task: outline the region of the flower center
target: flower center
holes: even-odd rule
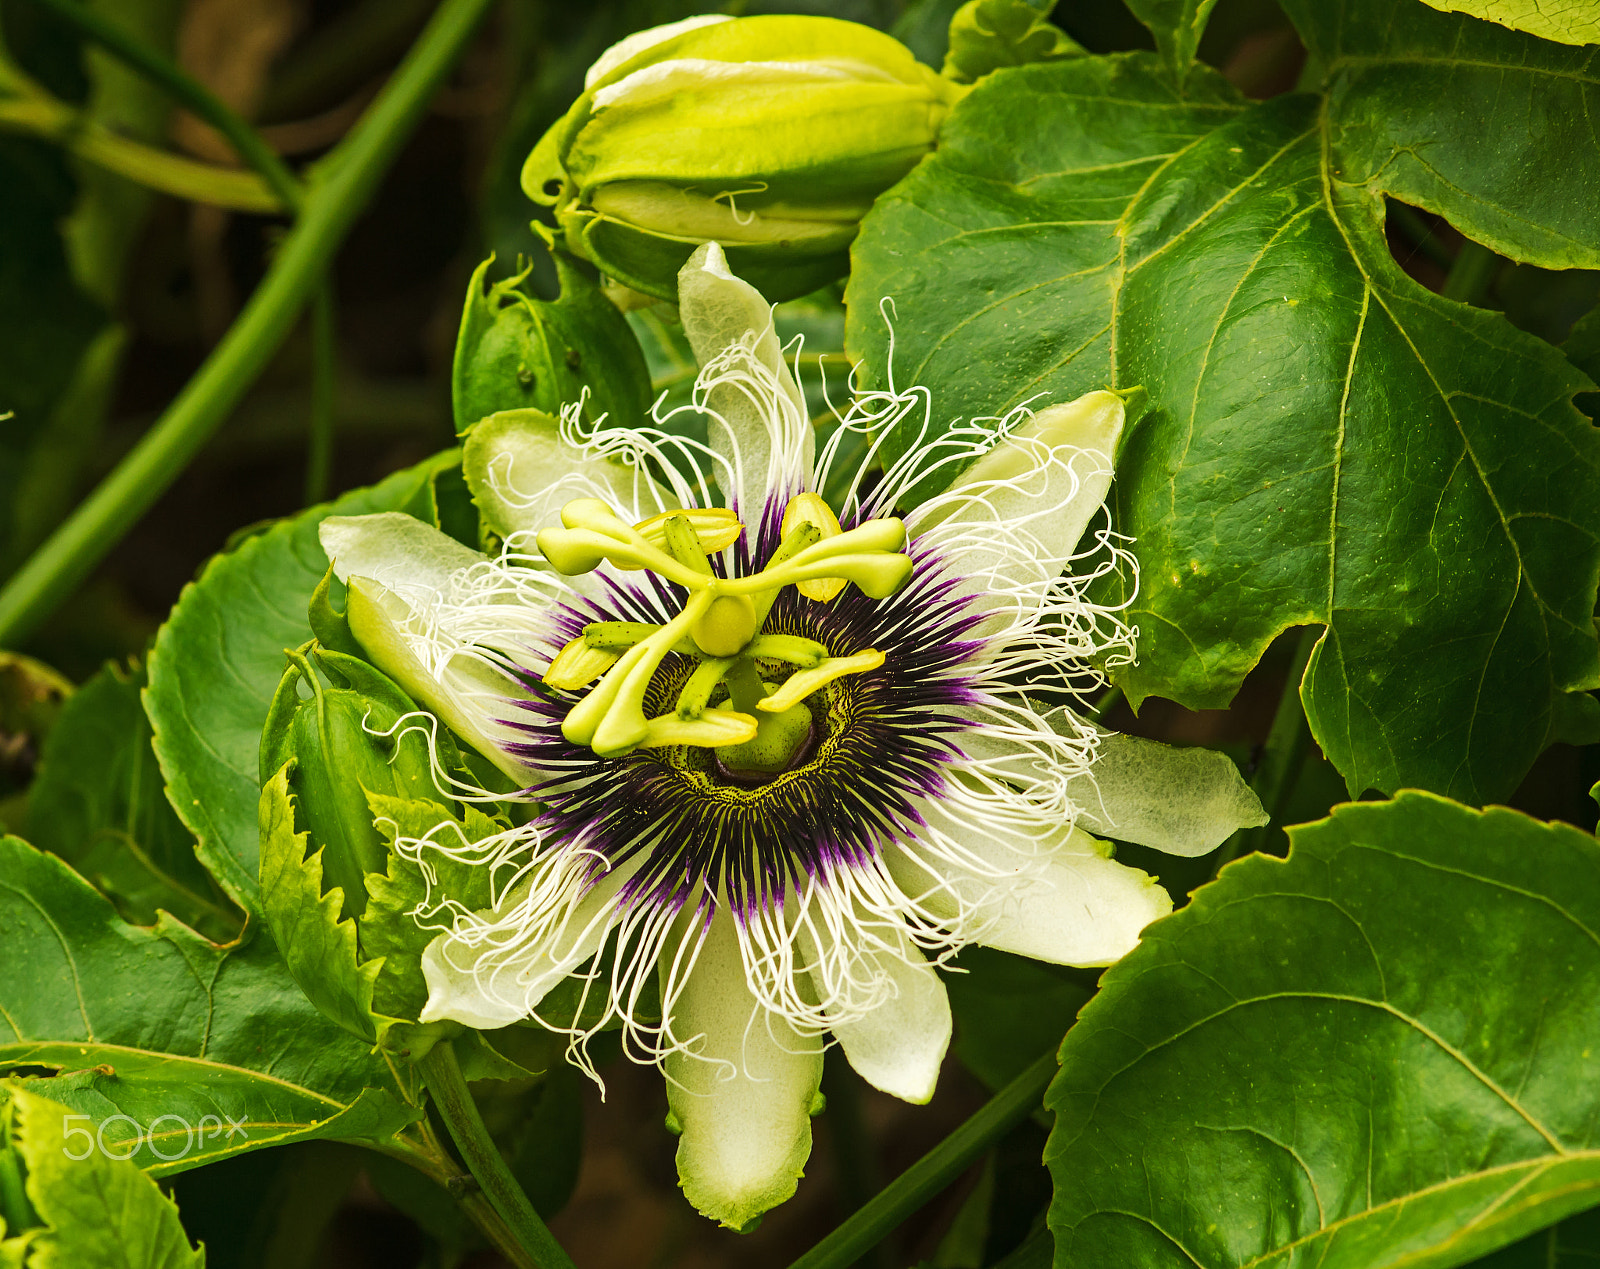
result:
[[[793,585],[812,602],[830,601],[851,581],[873,600],[895,594],[910,577],[913,562],[902,551],[906,531],[898,518],[873,519],[845,532],[824,502],[812,493],[791,499],[782,521],[780,544],[758,573],[732,578],[715,576],[707,555],[731,545],[744,531],[732,512],[722,507],[669,512],[630,527],[599,499],[576,499],[562,509],[563,528],[540,531],[538,549],[558,572],[569,575],[589,572],[605,561],[624,571],[648,570],[688,592],[679,614],[664,625],[635,622],[596,622],[563,648],[544,675],[546,685],[570,691],[595,684],[561,724],[565,738],[607,758],[648,746],[693,745],[721,749],[721,765],[740,778],[783,772],[803,752],[813,737],[813,719],[803,700],[835,679],[879,667],[885,658],[873,649],[837,658],[820,642],[795,636],[764,633],[762,628],[782,587]],[[674,711],[645,718],[645,692],[669,652],[691,657],[698,663],[683,681]],[[762,670],[775,664],[791,669],[781,682],[769,682]],[[727,692],[727,708],[710,703],[720,687]]]

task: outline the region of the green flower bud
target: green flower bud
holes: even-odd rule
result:
[[[260,772],[263,785],[288,762],[290,786],[297,800],[299,827],[309,832],[308,854],[323,847],[324,888],[341,887],[345,898],[340,919],[361,915],[367,907],[366,874],[387,872],[387,849],[369,808],[367,792],[449,805],[434,781],[428,744],[415,730],[397,738],[391,734],[400,718],[418,708],[392,680],[360,659],[313,645],[293,653],[272,701],[260,748]],[[441,727],[437,738],[441,761],[449,768],[458,762],[453,743]]]
[[[583,95],[541,141],[523,169],[523,189],[537,202],[553,206],[569,249],[633,289],[672,301],[678,271],[699,244],[715,240],[723,246],[731,268],[775,302],[804,294],[847,272],[847,249],[874,200],[933,148],[949,106],[966,91],[916,61],[910,51],[890,36],[851,22],[811,16],[759,16],[739,19],[697,18],[637,33],[608,51],[590,69]]]

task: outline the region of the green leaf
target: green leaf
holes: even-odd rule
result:
[[[211,561],[196,582],[187,586],[157,638],[150,660],[146,706],[154,731],[154,746],[176,811],[200,842],[196,852],[231,897],[248,911],[259,912],[257,807],[261,785],[258,768],[260,739],[270,703],[285,667],[284,649],[298,648],[312,637],[306,609],[329,564],[316,535],[323,517],[400,510],[433,520],[433,475],[459,463],[459,454],[452,451],[282,522]]]
[[[1217,0],[1128,0],[1128,6],[1153,35],[1159,52],[1173,77],[1182,83],[1194,61],[1200,41]]]
[[[650,403],[650,378],[644,357],[622,313],[563,252],[553,252],[561,289],[556,301],[538,301],[520,286],[529,272],[485,286],[492,258],[480,265],[469,284],[453,366],[453,406],[458,433],[489,415],[507,409],[536,408],[555,415],[588,393],[584,416],[588,421],[607,414],[614,425],[639,426],[646,418]]]
[[[1321,823],[1293,828],[1287,861],[1257,855],[1228,867],[1183,910],[1146,928],[1136,949],[1111,970],[1061,1047],[1061,1071],[1045,1099],[1058,1118],[1045,1155],[1056,1185],[1050,1216],[1058,1267],[1138,1265],[1143,1269],[1315,1265],[1322,1269],[1446,1269],[1600,1202],[1600,1091],[1592,1077],[1600,1029],[1600,848],[1591,835],[1498,808],[1479,813],[1425,793],[1407,792],[1391,803],[1344,805]]]
[[[354,919],[340,919],[345,896],[341,887],[324,885],[325,846],[306,857],[308,833],[294,831],[294,799],[288,789],[288,764],[267,781],[260,795],[260,897],[265,917],[293,978],[320,1012],[349,1032],[368,1041],[377,1039],[380,1023],[373,1011],[373,990],[380,963],[361,957]]]
[[[0,992],[0,1069],[43,1066],[62,1073],[29,1081],[27,1086],[86,1115],[120,1155],[161,1116],[178,1116],[157,1125],[155,1145],[142,1139],[132,1158],[154,1174],[181,1171],[228,1155],[313,1137],[379,1143],[400,1151],[394,1135],[419,1116],[393,1071],[363,1044],[322,1018],[289,977],[267,931],[258,929],[242,943],[218,947],[164,914],[153,929],[127,925],[104,898],[59,860],[11,837],[0,839]]]
[[[1546,40],[1570,44],[1600,44],[1600,13],[1583,0],[1422,0],[1434,8],[1449,13],[1461,13],[1523,31]]]
[[[1195,709],[1223,706],[1275,635],[1294,624],[1327,624],[1302,691],[1314,735],[1353,791],[1421,785],[1474,802],[1508,795],[1547,739],[1559,694],[1600,684],[1600,659],[1591,618],[1600,563],[1600,441],[1570,399],[1589,384],[1550,346],[1490,314],[1427,293],[1398,269],[1386,248],[1378,190],[1344,182],[1327,164],[1318,99],[1292,95],[1245,109],[1212,74],[1197,66],[1181,101],[1150,56],[1138,54],[1021,68],[986,79],[951,115],[939,150],[880,202],[864,224],[851,283],[851,343],[882,383],[887,337],[874,312],[878,295],[898,302],[896,381],[928,386],[938,418],[997,416],[1028,400],[1069,400],[1092,388],[1144,386],[1151,410],[1125,441],[1111,498],[1117,529],[1134,537],[1140,589],[1125,617],[1139,627],[1139,663],[1114,672],[1134,703],[1158,693]],[[1098,593],[1107,603],[1127,600],[1128,578],[1105,578]],[[938,298],[956,291],[981,298],[974,309],[956,309]]]
[[[16,1145],[27,1167],[27,1194],[45,1226],[29,1236],[27,1269],[204,1269],[205,1252],[191,1247],[176,1206],[136,1164],[91,1149],[84,1155],[85,1128],[66,1107],[21,1089],[12,1091],[18,1126]]]
[[[968,0],[952,18],[949,31],[949,46],[941,73],[956,83],[971,83],[999,68],[1085,55],[1084,49],[1048,20],[1048,12],[1027,0]]]
[[[1402,0],[1286,0],[1283,6],[1326,73],[1326,135],[1332,170],[1341,183],[1381,188],[1405,202],[1444,214],[1463,234],[1510,258],[1554,268],[1600,268],[1600,221],[1592,214],[1600,171],[1600,147],[1589,121],[1600,109],[1600,63],[1594,49],[1565,47],[1458,14],[1445,14]]]
[[[151,730],[139,697],[146,678],[142,665],[125,672],[109,663],[69,699],[47,740],[29,797],[28,826],[32,843],[63,858],[111,898],[125,918],[137,924],[155,924],[157,909],[165,909],[217,942],[237,936],[241,921],[195,855],[195,840],[170,807],[150,742]]]

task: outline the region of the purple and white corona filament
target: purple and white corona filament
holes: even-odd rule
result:
[[[630,1055],[665,1069],[685,1192],[703,1213],[739,1228],[791,1194],[806,1157],[827,1037],[873,1085],[913,1102],[929,1098],[952,1031],[939,965],[970,942],[1059,963],[1102,966],[1123,955],[1172,902],[1147,874],[1121,864],[1090,830],[1181,854],[1205,853],[1262,812],[1226,757],[1114,736],[1037,694],[1073,695],[1099,680],[1089,665],[1131,660],[1134,633],[1086,594],[1094,575],[1132,564],[1111,532],[1086,533],[1108,490],[1124,404],[1113,392],[930,434],[924,391],[862,393],[821,450],[761,297],[708,245],[680,275],[682,321],[701,367],[694,402],[710,422],[705,445],[666,427],[593,427],[523,411],[490,416],[469,435],[464,468],[481,512],[504,546],[487,557],[402,514],[326,520],[321,540],[350,589],[351,627],[373,660],[524,790],[532,818],[485,841],[463,841],[455,824],[397,846],[424,866],[444,856],[493,869],[495,907],[472,912],[435,888],[417,918],[440,931],[423,958],[431,995],[422,1017],[487,1029],[530,1018],[570,1035],[573,1060],[585,1065],[584,1039],[619,1024]],[[816,493],[823,487],[852,490],[835,509]],[[877,470],[890,434],[901,456]]]

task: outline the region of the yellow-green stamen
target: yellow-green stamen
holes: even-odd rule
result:
[[[882,599],[898,591],[910,577],[912,562],[902,551],[906,533],[899,519],[874,519],[845,532],[820,497],[800,494],[785,511],[783,541],[760,572],[744,577],[716,578],[706,556],[731,544],[744,529],[726,508],[668,512],[630,527],[599,499],[575,499],[562,509],[562,528],[540,531],[537,546],[556,570],[569,575],[591,571],[603,561],[623,570],[647,569],[690,591],[683,609],[666,625],[632,622],[594,622],[558,653],[544,679],[550,686],[570,690],[595,683],[562,723],[564,737],[607,757],[654,745],[694,745],[718,748],[729,771],[752,774],[781,772],[796,758],[812,738],[813,720],[802,699],[842,676],[877,668],[884,656],[873,648],[849,657],[832,657],[825,645],[796,636],[760,633],[781,588],[794,584],[806,597],[826,603],[852,581],[870,598]],[[673,651],[700,661],[683,683],[674,711],[648,720],[643,713],[644,696],[664,658]],[[788,679],[774,685],[762,679],[757,663],[794,665]],[[712,708],[711,699],[718,686],[726,686],[731,708]]]

